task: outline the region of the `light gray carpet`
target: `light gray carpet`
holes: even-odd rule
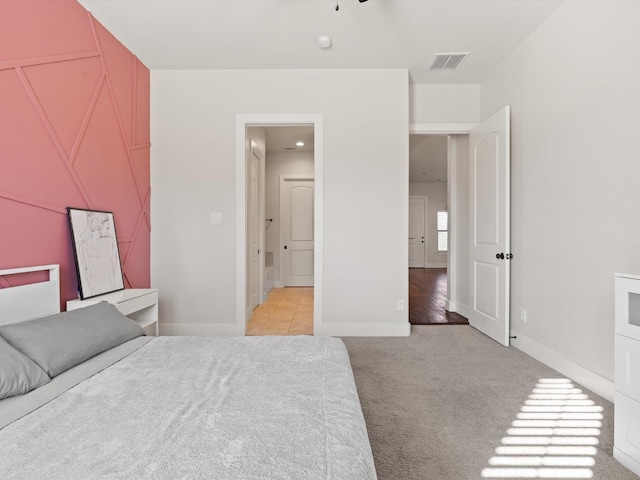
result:
[[[413,326],[410,338],[343,338],[349,352],[371,443],[379,480],[475,479],[498,478],[495,474],[483,476],[483,469],[494,468],[489,464],[521,409],[540,379],[565,377],[512,347],[504,348],[469,326]],[[604,410],[594,456],[581,457],[584,462],[596,462],[591,466],[575,466],[563,467],[564,478],[585,478],[569,472],[566,468],[577,468],[576,472],[589,473],[597,480],[625,480],[638,478],[612,458],[613,434],[613,404],[578,385],[574,385]],[[549,467],[531,467],[530,475],[508,475],[501,478],[556,478]]]

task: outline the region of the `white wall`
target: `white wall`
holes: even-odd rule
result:
[[[425,238],[426,242],[426,268],[447,268],[447,254],[438,253],[437,248],[437,211],[447,210],[447,182],[430,182],[409,182],[409,196],[423,196],[428,198],[427,202],[426,223],[425,228],[426,234]]]
[[[323,114],[324,140],[324,245],[323,326],[318,333],[336,335],[408,335],[409,329],[407,310],[396,311],[397,298],[408,302],[406,232],[408,228],[408,71],[398,70],[152,71],[151,85],[152,177],[152,284],[160,290],[160,321],[163,334],[241,334],[244,327],[235,321],[236,243],[245,241],[235,236],[235,137],[236,115],[291,113]],[[209,223],[209,212],[222,212],[223,223],[215,226]]]
[[[478,123],[480,118],[480,85],[410,85],[410,111],[409,124],[457,124]]]
[[[638,47],[640,43],[640,2],[593,1],[589,2],[565,2],[520,46],[507,59],[481,86],[481,110],[483,119],[508,103],[512,108],[512,267],[511,300],[512,334],[517,335],[516,345],[608,398],[612,398],[614,371],[613,339],[614,333],[614,272],[640,273],[640,103]],[[527,309],[527,324],[520,320],[520,308]]]
[[[266,159],[266,218],[273,218],[266,230],[266,252],[273,252],[273,262],[277,281],[283,284],[284,280],[280,268],[280,175],[289,174],[314,175],[314,152],[293,152],[267,152]]]

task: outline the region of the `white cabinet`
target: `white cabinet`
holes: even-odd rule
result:
[[[159,335],[158,318],[158,289],[127,289],[83,300],[77,299],[68,301],[66,305],[68,311],[73,310],[95,304],[105,300],[117,307],[120,312],[139,323],[144,328],[154,325],[155,331],[155,336]]]
[[[613,455],[621,464],[640,476],[640,276],[621,274],[615,274],[615,399],[614,446]]]

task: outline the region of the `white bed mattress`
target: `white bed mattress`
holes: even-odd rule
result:
[[[155,338],[107,368],[76,385],[39,408],[0,430],[0,479],[72,480],[77,479],[222,479],[367,480],[376,478],[368,437],[346,349],[340,340],[332,338],[302,337],[243,337],[239,338],[163,337]]]

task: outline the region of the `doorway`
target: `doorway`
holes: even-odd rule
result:
[[[448,323],[447,310],[448,303],[447,274],[449,250],[448,206],[449,202],[448,174],[449,140],[448,135],[421,135],[411,134],[409,141],[409,237],[409,323],[416,325]]]
[[[458,313],[468,319],[471,325],[503,344],[501,337],[506,337],[509,328],[508,307],[508,261],[510,257],[508,236],[509,228],[508,176],[509,128],[509,107],[507,106],[480,124],[410,124],[410,135],[448,135],[448,178],[449,246],[447,272],[447,311]],[[499,214],[498,222],[506,232],[506,242],[496,242],[493,258],[504,258],[501,266],[494,269],[498,273],[493,277],[499,279],[499,284],[505,287],[497,290],[499,294],[492,299],[489,289],[480,290],[480,297],[475,287],[479,284],[472,275],[477,272],[474,265],[478,263],[472,255],[472,244],[478,233],[472,230],[473,219],[472,215],[477,209],[477,203],[473,203],[475,196],[472,165],[479,163],[476,158],[479,150],[486,153],[493,150],[485,148],[491,142],[480,142],[478,138],[492,138],[495,145],[499,147],[494,151],[507,153],[496,158],[493,165],[500,165],[500,185],[506,185],[506,200],[501,197],[499,204],[503,206]],[[476,321],[478,307],[485,311],[484,306],[490,304],[500,305],[499,321],[493,323],[500,324],[499,333],[494,335]],[[485,129],[491,132],[488,136],[481,134]],[[481,194],[480,198],[493,198]],[[482,212],[491,210],[486,207]],[[474,134],[476,138],[471,144]]]
[[[322,179],[321,175],[322,153],[322,130],[321,115],[300,115],[288,116],[277,115],[266,120],[262,115],[256,123],[238,119],[238,131],[244,126],[246,153],[246,213],[243,219],[246,223],[245,273],[244,284],[247,300],[243,321],[246,334],[256,334],[258,329],[252,323],[255,317],[276,323],[270,327],[260,329],[266,334],[287,334],[283,327],[291,334],[312,334],[316,325],[322,323],[321,308],[322,289],[313,287],[322,274]],[[262,282],[260,301],[255,309],[250,302],[253,285],[255,268],[251,268],[253,250],[259,252],[259,263],[263,273],[258,278]],[[247,146],[263,143],[265,154],[261,175],[253,173],[253,156]],[[261,231],[260,248],[255,249],[252,240],[252,223],[255,223],[257,209],[261,218],[257,223]],[[253,180],[256,176],[262,180],[259,188],[260,207],[256,208]],[[291,215],[284,217],[281,210],[284,199]],[[287,272],[294,274],[294,284]],[[296,288],[285,288],[285,285],[296,285]],[[285,187],[290,196],[284,195]],[[296,252],[291,259],[289,252]],[[315,239],[319,232],[320,242]],[[287,117],[287,122],[280,120]]]

